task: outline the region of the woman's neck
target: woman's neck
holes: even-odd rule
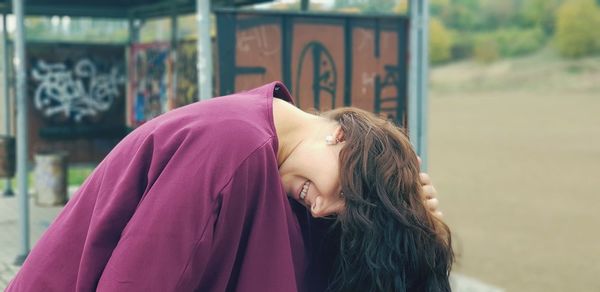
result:
[[[304,142],[311,142],[321,135],[321,132],[328,131],[335,126],[335,123],[325,118],[304,112],[291,104],[278,98],[273,98],[273,114],[275,126],[279,144],[277,156],[279,167],[283,164],[300,144]]]

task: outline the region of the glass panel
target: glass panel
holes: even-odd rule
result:
[[[66,16],[53,16],[49,17],[45,16],[31,16],[25,18],[25,24],[27,40],[34,41],[73,42],[98,43],[126,43],[129,38],[127,21],[121,20],[94,18],[74,18]],[[14,17],[9,17],[7,26],[10,33],[14,32],[14,29],[10,29],[14,26]]]
[[[338,12],[354,14],[404,14],[406,13],[409,0],[310,0],[309,11]],[[284,10],[299,11],[301,6],[301,0],[276,0],[268,3],[257,4],[248,6],[249,9],[266,10]]]
[[[197,30],[196,17],[194,13],[189,15],[178,16],[178,40],[189,40],[196,39]]]
[[[143,22],[140,31],[140,37],[139,42],[142,43],[165,42],[171,42],[171,20],[169,16],[164,18],[158,18],[148,19]]]

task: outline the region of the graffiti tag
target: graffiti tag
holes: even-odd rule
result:
[[[124,77],[115,66],[106,74],[98,73],[95,64],[88,59],[82,59],[76,63],[73,70],[68,70],[66,65],[62,63],[50,64],[40,60],[32,71],[33,79],[40,82],[35,91],[34,100],[34,105],[46,117],[61,116],[68,119],[72,119],[78,123],[85,117],[93,117],[110,109],[115,99],[119,94],[118,85],[124,83]]]

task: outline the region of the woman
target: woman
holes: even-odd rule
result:
[[[291,105],[290,94],[282,84],[274,82],[247,92],[196,103],[167,113],[144,124],[122,140],[95,170],[38,242],[7,291],[319,291],[328,288],[341,291],[448,291],[448,274],[452,260],[449,231],[427,208],[420,185],[417,158],[406,138],[397,128],[360,110],[343,109],[316,116],[305,113]],[[436,198],[429,198],[429,207],[435,210]],[[336,220],[311,219],[337,216]]]

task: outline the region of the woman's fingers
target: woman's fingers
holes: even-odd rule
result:
[[[420,180],[422,185],[431,185],[432,183],[430,176],[426,173],[420,173],[419,176],[420,176]]]
[[[426,206],[430,211],[435,213],[436,212],[440,212],[437,210],[439,206],[439,202],[437,198],[433,198],[425,201]]]
[[[438,210],[439,206],[439,201],[437,198],[437,191],[433,185],[430,176],[426,173],[419,173],[420,180],[422,187],[422,198],[424,201],[427,209],[435,216],[440,219],[444,218],[443,217],[443,213]]]
[[[437,191],[433,185],[424,185],[422,188],[423,191],[422,194],[424,200],[432,199],[437,197]]]

